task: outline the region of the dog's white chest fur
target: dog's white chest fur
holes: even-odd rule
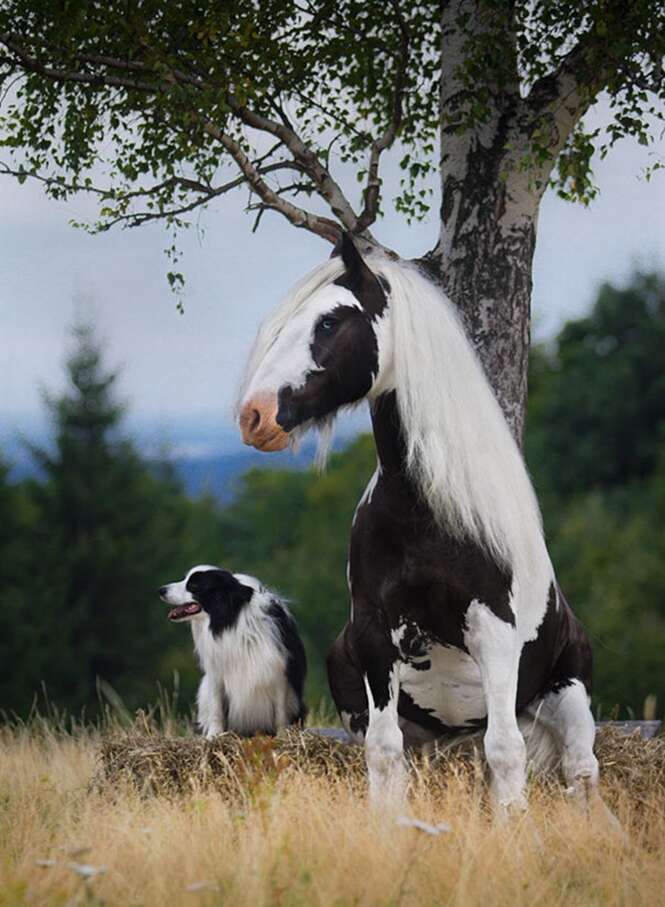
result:
[[[290,691],[286,679],[286,653],[272,623],[260,612],[247,609],[240,614],[234,626],[215,636],[211,633],[207,617],[192,622],[192,631],[196,652],[205,675],[198,696],[199,716],[205,735],[211,737],[226,730],[244,734],[262,730],[268,732],[284,724]]]

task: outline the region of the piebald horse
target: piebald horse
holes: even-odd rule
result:
[[[346,234],[336,255],[306,276],[262,324],[249,360],[239,402],[239,421],[244,441],[263,451],[281,450],[313,426],[327,434],[338,409],[369,401],[378,462],[353,519],[348,570],[352,615],[328,654],[328,674],[332,694],[346,730],[365,742],[371,801],[380,803],[404,796],[407,779],[403,749],[481,729],[494,799],[500,813],[525,808],[527,749],[522,731],[539,734],[555,750],[568,786],[584,802],[596,789],[599,767],[593,751],[595,725],[590,709],[592,659],[589,641],[558,586],[543,537],[538,505],[523,459],[451,302],[415,267],[372,252],[365,261]]]

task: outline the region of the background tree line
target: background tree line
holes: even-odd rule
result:
[[[46,399],[52,423],[52,445],[31,451],[41,468],[41,478],[11,484],[5,467],[0,472],[0,583],[3,590],[4,621],[0,642],[0,709],[25,715],[42,685],[57,706],[92,712],[98,707],[98,680],[111,685],[131,709],[155,699],[158,682],[169,686],[176,670],[181,678],[183,707],[191,702],[197,677],[188,630],[169,625],[155,589],[166,580],[180,576],[194,562],[212,562],[257,575],[289,597],[305,638],[310,662],[309,699],[312,703],[327,695],[323,663],[327,648],[347,618],[346,551],[350,520],[375,462],[372,439],[364,435],[333,456],[325,475],[284,470],[250,471],[243,478],[234,501],[224,508],[211,497],[188,499],[169,465],[147,462],[121,433],[122,410],[114,395],[115,375],[106,371],[91,329],[81,328],[67,366],[69,389],[60,397]],[[665,414],[665,280],[654,274],[636,276],[628,288],[603,286],[588,317],[567,322],[554,342],[532,349],[526,456],[543,508],[547,537],[563,588],[591,632],[596,652],[596,705],[606,716],[618,707],[641,716],[646,695],[657,695],[660,715],[665,701]]]

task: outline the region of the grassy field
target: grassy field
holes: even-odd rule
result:
[[[605,794],[623,825],[625,837],[612,833],[602,822],[581,818],[558,788],[533,785],[529,817],[499,829],[489,819],[484,785],[473,772],[420,767],[415,773],[410,807],[413,815],[430,822],[448,821],[451,831],[433,836],[368,812],[358,760],[350,768],[341,763],[326,774],[308,769],[307,758],[274,757],[269,745],[252,744],[253,754],[236,773],[233,791],[203,785],[191,772],[181,793],[149,793],[119,777],[106,784],[90,783],[99,778],[99,752],[104,732],[80,729],[72,735],[41,725],[0,730],[0,905],[8,905],[180,905],[337,905],[453,905],[492,907],[496,905],[658,905],[665,900],[665,800],[659,767],[647,777],[629,751],[615,758],[607,744]],[[158,750],[165,739],[155,734],[150,739]]]

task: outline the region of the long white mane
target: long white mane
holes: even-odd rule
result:
[[[545,554],[539,507],[519,449],[451,301],[414,266],[382,259],[380,263],[368,262],[391,285],[390,312],[394,351],[394,375],[398,407],[406,439],[408,470],[437,519],[455,535],[477,539],[496,558],[524,577]]]
[[[435,518],[455,535],[476,540],[495,558],[523,577],[546,556],[539,509],[522,456],[452,303],[414,265],[394,261],[375,253],[366,258],[368,266],[390,285],[389,315],[393,340],[394,374],[398,408],[407,444],[407,469]],[[264,322],[257,337],[242,385],[247,387],[260,362],[277,339],[283,326],[317,290],[335,280],[345,270],[340,258],[333,258],[311,271]]]

